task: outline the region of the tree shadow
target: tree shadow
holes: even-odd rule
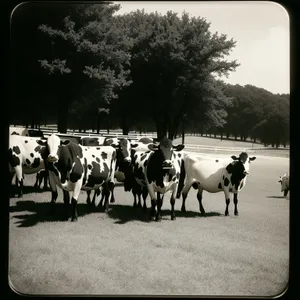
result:
[[[37,203],[31,200],[25,201],[18,201],[15,206],[9,206],[9,213],[20,212],[28,212],[30,213],[13,216],[14,219],[18,219],[20,221],[17,221],[18,227],[31,227],[36,225],[42,222],[55,222],[62,221],[66,222],[67,221],[64,214],[65,212],[65,208],[63,203],[56,203],[54,212],[51,212],[50,208],[51,206],[50,202],[46,203]],[[90,208],[87,204],[83,203],[79,203],[77,206],[78,219],[83,216],[94,212],[99,210]],[[71,213],[71,205],[69,208],[69,218]]]
[[[114,223],[117,224],[124,224],[131,221],[150,222],[149,217],[150,209],[148,206],[147,211],[143,211],[143,209],[139,207],[135,207],[127,205],[120,205],[118,204],[110,206],[108,213],[109,217],[116,220]],[[175,210],[176,217],[183,218],[197,218],[208,217],[221,216],[222,214],[215,212],[209,212],[202,215],[199,212],[191,211],[182,212],[178,210]],[[166,209],[161,211],[162,220],[166,220],[170,219],[171,213],[171,209]]]

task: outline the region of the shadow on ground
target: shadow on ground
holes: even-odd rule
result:
[[[45,189],[41,187],[41,188],[30,186],[23,186],[23,194],[38,193],[42,193],[46,192],[51,191],[50,187],[45,188]],[[17,189],[14,185],[12,188],[11,186],[11,191],[12,195],[9,197],[14,198],[18,198],[18,187]]]
[[[149,222],[149,217],[150,209],[149,207],[145,213],[141,207],[134,207],[126,205],[111,205],[108,213],[109,217],[116,220],[114,223],[117,224],[123,224],[128,222],[133,221]],[[215,212],[209,212],[202,215],[199,212],[191,211],[182,212],[176,209],[175,212],[176,218],[197,218],[219,216],[223,214]],[[167,220],[171,218],[171,211],[168,209],[162,210],[161,214],[162,216],[162,220]]]
[[[285,197],[283,196],[267,196],[267,198],[281,199],[285,199]]]
[[[30,227],[35,225],[41,222],[54,222],[61,221],[68,222],[64,216],[64,212],[65,212],[63,203],[55,203],[55,210],[53,214],[50,210],[50,202],[46,203],[37,203],[31,200],[25,201],[18,201],[15,206],[8,207],[10,213],[20,212],[24,212],[27,214],[16,215],[12,218],[20,220],[16,222],[18,225],[18,227]],[[94,209],[90,208],[87,204],[83,203],[77,204],[78,220],[85,215],[96,212],[102,212],[101,208]],[[69,221],[70,223],[71,206],[69,208]]]

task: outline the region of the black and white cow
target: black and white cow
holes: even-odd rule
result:
[[[19,189],[18,193],[21,198],[23,194],[23,174],[32,174],[36,173],[45,168],[43,157],[43,154],[45,150],[45,146],[44,145],[45,141],[39,138],[31,137],[16,135],[10,135],[9,140],[9,148],[8,153],[9,169],[11,176],[11,181],[15,174]]]
[[[182,204],[181,211],[185,211],[185,201],[191,186],[198,189],[197,197],[201,214],[205,213],[202,203],[202,196],[203,190],[211,193],[215,193],[223,191],[225,195],[226,206],[225,215],[229,215],[228,208],[230,201],[230,193],[234,193],[234,214],[238,216],[238,211],[237,207],[238,201],[238,194],[246,184],[246,176],[249,174],[250,162],[255,160],[257,157],[250,157],[246,152],[242,152],[239,157],[231,156],[231,160],[214,159],[196,154],[186,154],[184,158],[184,162],[181,174],[177,197],[178,199],[182,190],[183,203]]]
[[[99,146],[103,145],[103,143],[105,139],[105,137],[101,136],[97,136],[93,137],[89,136],[82,136],[79,141],[80,144],[84,146]]]
[[[151,201],[150,219],[152,220],[154,217],[157,222],[161,219],[161,211],[162,201],[161,197],[156,197],[156,192],[163,195],[169,191],[172,192],[170,201],[171,205],[171,221],[176,219],[174,207],[175,203],[175,199],[177,192],[180,175],[182,160],[182,154],[181,150],[185,147],[181,144],[174,147],[171,140],[167,138],[163,138],[159,143],[159,145],[151,144],[147,146],[152,152],[149,156],[145,165],[144,173],[147,186]],[[155,210],[157,205],[157,211]]]
[[[110,190],[110,185],[114,182],[114,178],[116,159],[116,149],[110,146],[89,147],[67,141],[62,142],[58,136],[52,133],[47,140],[47,150],[46,157],[49,173],[49,177],[52,194],[51,204],[54,205],[57,198],[57,186],[61,187],[65,192],[64,195],[64,200],[66,211],[66,218],[68,214],[69,199],[66,192],[70,194],[72,191],[72,198],[71,202],[72,206],[72,213],[71,220],[76,222],[78,217],[77,212],[77,201],[81,190],[96,190],[102,186],[104,187],[103,192],[105,195],[105,211],[108,211],[108,201]]]
[[[290,189],[290,182],[289,173],[285,173],[284,175],[279,177],[279,181],[278,181],[281,185],[281,192],[283,192],[284,196],[285,197],[286,197]]]
[[[115,148],[117,157],[116,160],[115,179],[120,182],[124,182],[125,178],[125,174],[131,162],[130,152],[131,148],[130,141],[125,138],[109,138],[107,137],[102,140],[103,146],[111,146]],[[95,138],[91,137],[89,141],[86,137],[86,142],[90,146],[97,146],[100,142],[99,138]],[[114,192],[114,182],[111,186],[111,196],[110,203],[115,203]],[[92,203],[95,203],[95,197],[100,195],[100,189],[95,191],[93,198]],[[87,191],[88,196],[87,203],[91,203],[90,196],[91,191]],[[104,195],[103,193],[100,202],[101,206],[104,199]]]

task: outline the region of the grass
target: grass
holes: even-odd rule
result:
[[[199,213],[199,209],[195,191],[191,190],[186,203],[187,213],[180,213],[181,200],[177,200],[175,206],[177,220],[170,221],[170,213],[169,194],[164,198],[162,222],[149,222],[148,217],[140,208],[132,208],[133,198],[132,193],[124,193],[121,185],[115,188],[116,203],[111,205],[107,214],[99,210],[90,212],[85,203],[86,194],[81,192],[78,205],[79,222],[61,221],[63,204],[61,191],[59,191],[55,215],[49,215],[49,203],[51,196],[49,191],[35,193],[29,188],[34,182],[34,175],[26,176],[25,181],[27,188],[23,198],[10,198],[9,276],[11,283],[16,290],[24,294],[129,295],[172,295],[269,296],[278,294],[285,288],[288,281],[289,248],[289,200],[282,197],[276,175],[284,172],[288,167],[288,159],[258,159],[251,165],[251,173],[246,186],[239,196],[239,217],[234,216],[232,202],[229,208],[229,217],[224,216],[225,202],[223,193],[211,194],[205,192],[203,196],[203,204],[207,213],[202,217]],[[149,197],[147,203],[149,208]]]

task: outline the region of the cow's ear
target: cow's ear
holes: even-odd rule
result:
[[[176,151],[180,151],[184,149],[185,145],[181,144],[175,146],[173,145],[174,150]]]
[[[230,157],[234,160],[239,160],[239,157],[237,157],[234,155]]]
[[[148,149],[152,151],[157,151],[158,149],[158,145],[152,144],[148,144]]]
[[[65,141],[60,141],[60,145],[68,145],[70,142],[70,140],[63,140]]]
[[[250,157],[249,160],[251,161],[253,161],[257,158],[255,157]]]
[[[46,141],[41,140],[37,140],[37,143],[42,146],[46,146],[47,145],[47,141],[45,140]]]
[[[119,147],[119,144],[111,143],[110,146],[116,149],[117,148]]]

